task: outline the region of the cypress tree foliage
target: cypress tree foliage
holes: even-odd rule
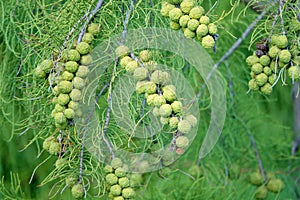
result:
[[[298,122],[292,118],[293,107],[291,95],[292,88],[299,79],[299,6],[296,1],[206,1],[194,0],[143,1],[107,0],[23,1],[13,0],[0,3],[1,14],[0,23],[0,113],[1,135],[0,144],[4,150],[0,151],[1,162],[0,169],[0,199],[44,199],[48,198],[59,199],[85,198],[102,199],[246,199],[250,197],[260,199],[299,199],[299,156],[296,150],[299,144],[297,132]],[[85,110],[80,111],[81,100],[86,100],[85,88],[93,81],[88,79],[90,72],[91,53],[94,48],[117,33],[122,33],[122,39],[126,40],[128,30],[148,27],[171,28],[203,46],[215,62],[214,69],[208,77],[202,77],[193,65],[179,55],[158,49],[128,49],[120,42],[115,63],[103,67],[94,91],[96,99],[94,112],[102,129],[104,143],[110,157],[106,157],[106,163],[100,162],[91,152],[84,137],[94,130],[84,131],[75,127],[76,117],[85,116]],[[209,92],[204,84],[214,72],[222,75],[226,83],[226,121],[220,137],[213,150],[204,158],[200,157],[201,146],[210,123],[211,101]],[[121,76],[128,76],[136,91],[129,99],[129,112],[125,119],[133,120],[134,127],[142,123],[154,130],[158,125],[163,127],[161,132],[146,139],[135,138],[116,121],[127,114],[120,109],[123,105],[114,103],[114,90]],[[145,162],[131,161],[141,173],[122,172],[127,170],[126,161],[111,149],[118,148],[135,153],[153,152],[172,142],[169,154],[163,154]],[[185,99],[179,95],[185,90],[199,97],[193,107],[197,114],[185,112]],[[185,77],[192,89],[164,81]],[[295,103],[299,92],[298,85],[293,91]],[[140,117],[152,112],[157,118]],[[148,170],[154,166],[164,166],[157,171]],[[195,131],[194,124],[198,124],[197,134],[190,136]],[[164,64],[170,68],[160,68],[158,64]],[[180,158],[173,163],[173,155]],[[92,122],[87,121],[85,126],[89,127]],[[103,154],[100,147],[99,156]]]

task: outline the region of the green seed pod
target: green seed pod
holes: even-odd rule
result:
[[[126,71],[130,73],[131,72],[135,72],[133,71],[139,67],[139,66],[138,62],[133,60],[134,61],[130,61],[126,66],[126,68],[125,66]]]
[[[112,166],[108,165],[107,164],[104,168],[105,173],[113,173],[113,169]]]
[[[71,190],[72,196],[77,199],[82,198],[84,195],[84,188],[82,184],[77,184],[73,186]]]
[[[201,25],[202,24],[206,24],[206,25],[210,23],[210,21],[209,17],[205,16],[201,16],[199,21]]]
[[[89,44],[85,42],[81,42],[76,46],[76,50],[82,55],[88,54],[90,52],[91,48]]]
[[[60,152],[60,144],[58,142],[54,141],[52,141],[49,148],[49,153],[52,155],[58,155]]]
[[[46,78],[47,75],[45,71],[43,71],[43,69],[39,66],[37,67],[36,68],[34,72],[34,75],[39,78],[41,79]]]
[[[83,116],[81,115],[83,114],[81,109],[77,109],[75,112],[75,116],[79,117]]]
[[[59,124],[63,124],[63,123],[67,122],[67,120],[63,113],[61,112],[57,112],[59,113],[56,113],[54,117],[55,123]]]
[[[182,11],[183,12],[186,14],[189,14],[190,10],[194,7],[194,1],[192,0],[183,0],[180,5],[180,8]]]
[[[72,89],[72,91],[70,93],[70,98],[74,101],[80,101],[82,96],[82,94],[80,90],[76,89]]]
[[[174,7],[176,8],[172,8],[174,9],[170,10],[169,15],[170,19],[174,21],[179,21],[180,17],[183,15],[182,11],[178,8]]]
[[[151,94],[147,96],[147,104],[150,106],[154,106],[154,99],[159,95],[157,94]]]
[[[154,107],[152,112],[155,117],[160,117],[160,112],[158,107]]]
[[[200,24],[197,29],[196,32],[198,37],[202,37],[207,35],[208,33],[208,29],[207,25],[203,24]]]
[[[181,28],[179,23],[174,21],[170,21],[170,28],[174,30],[179,30]]]
[[[212,36],[208,35],[206,37],[205,35],[202,39],[202,43],[201,41],[203,47],[206,48],[210,48],[214,47],[215,43],[214,38]]]
[[[59,169],[63,167],[67,164],[67,160],[64,158],[60,158],[56,160],[55,165],[56,168]]]
[[[144,67],[150,71],[148,72],[152,72],[157,69],[157,63],[154,61],[150,61],[145,63],[144,62]]]
[[[260,62],[259,60],[260,64],[262,64],[264,66],[268,66],[270,63],[270,57],[266,55],[264,55],[259,58]]]
[[[276,179],[272,179],[268,182],[267,187],[267,189],[272,192],[277,193],[281,191],[284,187],[284,183],[279,179],[278,179],[274,178]]]
[[[74,73],[78,70],[78,66],[77,62],[73,61],[67,61],[69,62],[65,63],[65,69],[70,72],[73,73]]]
[[[69,103],[70,99],[69,95],[67,94],[59,94],[59,96],[57,98],[57,103],[63,106]]]
[[[189,122],[186,120],[181,120],[178,124],[178,130],[183,133],[185,134],[189,132],[191,130],[191,126]]]
[[[160,116],[165,117],[169,117],[172,113],[172,108],[170,104],[164,104],[160,106]]]
[[[279,36],[277,35],[272,35],[270,41],[271,45],[276,45],[276,41],[277,41]]]
[[[65,109],[65,107],[57,103],[55,106],[55,108],[54,108],[56,112],[63,112]]]
[[[185,136],[179,136],[176,140],[176,146],[180,148],[184,148],[188,146],[189,144],[189,139]]]
[[[143,181],[143,176],[141,174],[133,173],[132,175],[131,173],[129,180],[130,178],[130,187],[134,187],[142,185]]]
[[[280,51],[280,50],[277,46],[273,46],[269,49],[268,54],[271,58],[276,58],[278,55]]]
[[[294,65],[298,65],[299,67],[300,63],[300,56],[295,56],[294,56],[293,61]],[[296,54],[295,54],[294,55],[298,55]],[[299,54],[300,55],[300,51]]]
[[[266,74],[262,73],[260,74],[258,74],[255,78],[256,82],[258,86],[263,86],[266,82],[267,84],[268,78],[268,76]]]
[[[196,165],[193,165],[189,168],[188,173],[192,176],[196,178],[202,177],[203,176],[203,172],[200,166],[199,166],[195,164]]]
[[[154,105],[156,106],[160,106],[164,104],[166,104],[166,100],[165,99],[162,95],[159,95],[155,97],[154,100]]]
[[[50,145],[53,143],[51,142],[55,142],[55,138],[53,136],[49,136],[51,137],[46,138],[43,143],[43,149],[46,149],[44,150],[49,151]]]
[[[124,188],[122,191],[122,196],[125,198],[135,198],[136,193],[135,192],[131,187],[127,187],[129,188]]]
[[[262,187],[258,187],[255,191],[255,198],[258,199],[266,199],[267,197],[268,191],[266,187],[264,186],[260,186]]]
[[[196,34],[194,33],[196,32],[189,30],[191,29],[186,28],[185,30],[184,28],[184,36],[187,38],[194,38]]]
[[[251,55],[253,56],[248,56],[246,60],[246,63],[250,66],[251,66],[259,62],[259,58],[255,55]]]
[[[126,174],[125,170],[121,167],[117,168],[115,171],[115,175],[120,178],[125,176]]]
[[[84,88],[85,86],[85,80],[79,77],[75,77],[73,80],[73,86],[75,89],[79,89],[79,90]]]
[[[50,73],[51,69],[52,69],[53,65],[52,61],[47,59],[47,60],[42,61],[38,66],[38,68],[39,68],[46,73]]]
[[[73,73],[67,72],[69,71],[64,71],[61,76],[63,80],[68,81],[72,80],[74,76]]]
[[[176,129],[178,125],[179,121],[177,117],[171,117],[169,120],[169,125],[171,129]]]
[[[281,35],[277,37],[275,41],[276,46],[282,49],[286,48],[288,44],[288,41],[286,36],[282,35]]]
[[[86,66],[91,64],[93,60],[91,55],[89,54],[85,55],[81,56],[81,57],[80,61],[81,65],[86,65]]]
[[[259,87],[256,82],[255,79],[251,79],[248,84],[249,89],[255,91],[259,89]]]
[[[266,75],[269,76],[272,74],[272,71],[270,67],[264,67],[264,69],[263,70]]]
[[[93,43],[91,42],[95,39],[94,38],[93,34],[89,33],[85,33],[83,36],[82,41],[88,43],[88,44]]]
[[[262,175],[258,172],[254,172],[250,174],[249,180],[251,184],[258,186],[263,184],[264,183],[264,179]]]
[[[142,60],[140,61],[146,62],[150,61],[150,60],[152,57],[152,53],[148,50],[144,50],[139,53],[139,58]]]
[[[191,127],[196,127],[198,123],[198,121],[196,117],[194,115],[190,114],[191,115],[188,115],[184,118],[190,123]]]
[[[170,102],[175,100],[176,98],[176,87],[173,85],[167,85],[162,88],[163,94],[163,95],[167,101],[171,101]]]
[[[80,59],[80,55],[78,51],[74,49],[72,49],[68,52],[67,57],[68,61],[79,61]]]
[[[160,11],[161,15],[165,17],[169,17],[169,13],[174,7],[175,9],[175,6],[167,2],[163,2],[162,5],[162,7]]]
[[[134,60],[132,58],[128,56],[124,56],[124,57],[120,59],[120,64],[122,68],[125,68],[128,63]]]
[[[79,107],[79,103],[74,101],[70,101],[68,105],[68,108],[75,110],[77,110]]]
[[[130,186],[130,182],[128,178],[127,177],[123,177],[118,180],[118,184],[123,188],[125,188]]]
[[[169,117],[160,117],[160,121],[162,125],[167,125],[169,122]]]
[[[111,173],[109,174],[107,174],[105,178],[106,182],[110,185],[113,185],[118,183],[118,178],[115,174]]]
[[[174,101],[171,105],[172,109],[174,113],[181,113],[182,109],[182,103],[179,101]]]
[[[291,59],[291,53],[287,50],[286,49],[282,50],[279,54],[279,61],[284,63],[288,63]]]
[[[117,184],[110,187],[110,193],[115,196],[117,196],[121,194],[122,189],[120,185]]]
[[[288,69],[288,73],[289,77],[295,80],[299,80],[300,78],[300,70],[299,66],[292,66]]]
[[[121,58],[125,56],[128,56],[130,52],[130,50],[127,46],[123,45],[119,46],[118,46],[115,51],[116,57],[120,57]]]
[[[78,178],[72,175],[67,177],[66,177],[65,181],[67,186],[73,187],[71,186],[73,186],[77,183],[78,179]]]
[[[263,66],[259,63],[254,64],[251,68],[251,71],[255,73],[255,74],[259,74],[262,73],[263,69]]]
[[[72,88],[72,83],[69,81],[61,81],[58,85],[58,92],[61,93],[66,94],[71,92]]]
[[[189,30],[190,29],[191,31],[195,31],[198,27],[199,25],[199,21],[195,19],[190,19],[188,22],[187,26]]]
[[[195,19],[200,19],[200,17],[204,14],[204,10],[203,7],[199,6],[195,6],[197,7],[194,7],[191,9],[189,14],[190,18]]]
[[[275,83],[276,79],[275,78],[275,74],[271,74],[268,78],[268,82],[272,85]]]
[[[166,72],[164,72],[160,70],[158,70],[154,71],[151,75],[151,81],[157,84],[164,85],[168,83],[170,78],[169,74]]]
[[[271,94],[272,90],[272,86],[268,83],[267,83],[261,87],[260,90],[262,93],[267,95]]]
[[[181,27],[186,28],[189,20],[190,20],[190,19],[189,15],[183,15],[182,17],[181,15],[181,19],[180,17],[179,23]]]
[[[217,32],[217,27],[214,23],[210,23],[209,25],[208,23],[208,31],[210,35],[215,35]]]
[[[138,67],[140,68],[136,68],[134,71],[134,75],[133,75],[135,79],[139,81],[144,80],[148,77],[148,73],[149,73],[147,69],[143,67]]]
[[[138,81],[136,85],[136,90],[137,94],[141,94],[145,93],[150,94],[155,92],[156,90],[156,86],[153,82],[147,81]]]
[[[67,119],[73,119],[75,115],[75,113],[73,109],[67,108],[69,109],[65,109],[64,112],[64,114]]]
[[[119,158],[114,158],[111,162],[111,166],[115,169],[116,169],[122,166],[122,164],[123,164],[121,159]]]
[[[256,75],[252,70],[250,73],[251,78],[253,78],[254,79]]]
[[[88,33],[90,33],[94,35],[96,35],[100,32],[100,28],[99,24],[93,23],[91,23],[88,27]]]

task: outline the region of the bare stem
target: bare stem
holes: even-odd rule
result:
[[[88,12],[87,16],[88,14],[88,16],[85,21],[85,22],[82,27],[78,37],[77,44],[80,43],[85,32],[85,30],[87,26],[87,24],[89,24],[91,20],[95,15],[101,7],[104,1],[105,0],[98,0],[98,2],[95,8],[90,12]]]
[[[255,153],[255,154],[257,161],[260,171],[261,174],[264,178],[265,183],[267,180],[264,168],[263,167],[262,161],[261,160],[260,155],[257,148],[256,142],[251,132],[248,128],[244,121],[241,119],[236,115],[235,114],[235,118],[239,121],[246,131],[247,135],[248,135],[252,146]]]

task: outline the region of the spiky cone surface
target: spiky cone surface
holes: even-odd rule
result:
[[[264,179],[260,172],[254,172],[250,174],[249,179],[250,183],[257,186],[262,185],[264,181]]]
[[[77,184],[73,186],[71,190],[72,195],[75,199],[79,199],[83,197],[84,195],[84,188],[82,184]]]
[[[272,192],[277,193],[281,191],[284,187],[284,184],[282,180],[275,178],[273,179],[272,179],[268,182],[267,187],[268,190]]]

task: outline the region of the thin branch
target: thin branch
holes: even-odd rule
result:
[[[263,167],[262,160],[261,162],[260,154],[259,154],[255,140],[251,132],[248,128],[244,121],[241,119],[236,115],[235,114],[235,118],[239,121],[246,131],[247,135],[248,135],[252,146],[255,153],[255,154],[257,161],[260,171],[260,172],[264,179],[264,182],[268,181],[267,180],[264,168]]]
[[[134,8],[135,0],[131,0],[129,11],[128,9],[126,13],[125,20],[123,22],[123,28],[122,35],[122,39],[121,43],[123,43],[126,37],[128,24],[129,24],[129,19],[132,13]]]
[[[86,14],[85,12],[84,16],[80,19],[86,19],[84,24],[79,35],[80,40],[77,41],[81,41],[83,35],[84,29],[85,31],[86,26],[94,15],[95,15],[100,8],[103,2],[103,0],[99,0],[95,8],[89,14],[89,10]],[[80,155],[79,172],[79,183],[81,183],[83,178],[83,163],[84,151],[85,145],[84,140],[86,132],[86,129],[84,129],[84,130],[81,140],[82,138],[81,145]],[[77,28],[77,27],[81,21],[78,21],[75,28],[75,25],[72,30],[72,35],[74,33]],[[68,38],[63,46],[65,48],[67,42],[71,36],[69,33]],[[59,55],[57,60],[58,61],[64,49],[61,49],[61,51]],[[85,197],[86,195],[86,191],[84,187]],[[56,63],[57,66],[57,61]],[[90,17],[87,17],[88,16]]]
[[[87,24],[89,24],[91,20],[95,15],[101,7],[104,1],[105,0],[98,0],[98,2],[96,6],[89,14],[89,15],[85,21],[84,25],[82,27],[78,37],[77,44],[80,43],[85,32],[85,30],[87,26]]]
[[[279,13],[281,24],[282,31],[283,35],[286,35],[286,31],[284,27],[284,20],[282,15],[283,13],[283,0],[280,0],[279,5]]]

